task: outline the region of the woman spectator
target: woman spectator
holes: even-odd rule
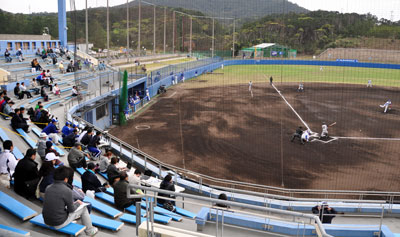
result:
[[[60,61],[59,66],[60,73],[65,74],[65,67],[64,69],[63,61]]]
[[[5,98],[6,103],[3,107],[3,113],[12,117],[14,114],[14,109],[11,107],[15,104],[14,103],[11,99],[7,97],[8,98]]]
[[[72,91],[72,96],[74,96],[74,97],[79,95],[79,93],[76,86],[73,86]]]
[[[36,157],[36,149],[28,149],[24,158],[19,161],[15,169],[14,176],[14,188],[15,192],[24,197],[28,199],[35,196],[36,189],[39,182],[39,178],[38,165],[35,161]]]
[[[166,175],[160,185],[160,189],[164,190],[171,191],[175,192],[175,188],[174,184],[172,180],[172,176],[168,174],[169,175]],[[175,201],[166,200],[158,197],[157,202],[160,204],[164,206],[166,206],[172,204],[172,206],[175,206]],[[172,195],[160,193],[158,193],[158,196],[166,197],[170,198],[174,198],[174,196]],[[166,204],[166,203],[170,203],[171,204]]]
[[[54,84],[52,91],[54,95],[61,97],[61,91],[57,84],[58,83]]]
[[[42,164],[42,165],[39,171],[39,175],[42,179],[40,183],[39,184],[39,193],[40,197],[44,198],[44,194],[46,189],[48,185],[52,184],[54,182],[54,178],[53,177],[55,168],[54,167],[56,161],[56,157],[52,155],[50,155],[46,157],[46,158]]]

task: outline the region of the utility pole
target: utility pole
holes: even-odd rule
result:
[[[192,21],[193,19],[191,15],[190,17],[190,42],[189,51],[191,57],[192,55]]]
[[[214,43],[215,37],[214,39],[215,35],[215,20],[216,19],[212,18],[212,59],[214,56],[214,51],[215,41]]]
[[[172,47],[173,49],[173,53],[175,53],[175,34],[176,26],[175,15],[175,11],[173,11],[173,41],[172,39],[173,43],[172,41],[173,47]]]
[[[165,55],[166,53],[166,18],[167,20],[166,15],[166,7],[164,7],[164,36],[163,49]]]
[[[232,54],[232,58],[236,57],[235,56],[235,20],[233,20],[233,39]]]
[[[156,6],[155,4],[153,9],[154,11],[153,13],[154,17],[153,21],[154,25],[153,26],[154,30],[153,28],[153,54],[157,53],[156,52]]]
[[[109,42],[110,38],[109,31],[109,0],[107,0],[107,57],[109,57],[110,50],[109,47]]]
[[[127,0],[127,46],[126,51],[128,55],[129,49],[129,0]]]
[[[138,23],[138,53],[140,57],[141,51],[141,0],[139,0],[139,8]]]
[[[85,2],[85,25],[86,41],[86,54],[90,53],[89,52],[88,45],[88,15],[87,0]]]

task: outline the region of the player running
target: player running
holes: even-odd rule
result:
[[[383,113],[387,113],[389,109],[390,111],[391,107],[391,103],[392,104],[390,99],[388,99],[388,100],[384,105],[380,105],[381,108],[385,108],[384,109]]]
[[[300,83],[298,88],[297,91],[299,92],[303,92],[304,91],[304,87],[303,83]]]
[[[305,130],[301,136],[301,144],[303,145],[306,143],[304,142],[309,142],[310,134],[309,130],[306,130],[306,132]]]
[[[323,122],[322,127],[322,131],[320,137],[320,139],[325,139],[329,137],[328,132],[328,127],[325,122]]]
[[[253,97],[252,86],[252,81],[249,81],[249,91],[251,95],[251,97]]]

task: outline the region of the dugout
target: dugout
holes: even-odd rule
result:
[[[260,57],[281,58],[296,58],[297,54],[297,50],[291,48],[286,46],[281,45],[274,43],[263,43],[248,48],[242,49],[240,52],[240,56],[248,58]]]

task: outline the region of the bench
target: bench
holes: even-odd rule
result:
[[[16,216],[24,221],[34,217],[39,214],[38,213],[27,206],[8,195],[3,192],[0,191],[0,206],[2,207]]]
[[[151,228],[154,232],[155,236],[166,236],[185,237],[189,236],[194,237],[210,237],[213,235],[209,235],[201,233],[195,232],[181,228],[178,228],[170,226],[161,225],[154,223]],[[147,225],[151,225],[145,221],[140,224],[139,229],[139,236],[147,236]]]
[[[61,155],[59,156],[64,156],[65,154],[65,152],[60,148],[53,143],[53,148]],[[41,133],[40,129],[36,127],[32,127],[33,134],[34,133],[39,137],[40,137],[40,133]],[[59,141],[61,144],[62,142],[61,137]],[[36,144],[35,145],[36,147]]]
[[[154,212],[164,216],[167,216],[172,218],[172,220],[177,221],[182,221],[182,217],[178,214],[171,211],[165,209],[157,205],[153,207]],[[146,202],[144,201],[141,202],[141,207],[145,209],[146,209]]]
[[[31,104],[41,99],[42,99],[44,98],[40,96],[38,97],[37,97],[29,101],[28,103]]]
[[[86,229],[86,227],[82,225],[74,223],[70,223],[70,224],[64,227],[59,229],[55,229],[54,227],[46,225],[44,222],[43,216],[41,215],[39,215],[34,218],[30,220],[31,223],[42,227],[60,232],[66,234],[74,236],[78,236],[81,233]]]
[[[92,214],[90,215],[92,222],[92,224],[97,227],[108,229],[113,231],[117,231],[121,229],[124,224],[123,222],[117,221],[110,219],[98,216]]]
[[[17,159],[21,159],[25,157],[24,156],[15,144],[14,145],[13,152],[12,152]],[[11,140],[10,139],[3,129],[1,127],[0,129],[0,138],[3,142],[7,140]]]
[[[29,232],[12,227],[0,224],[0,236],[30,236],[30,232]]]
[[[122,212],[114,208],[100,202],[94,199],[90,198],[86,196],[84,200],[86,202],[92,203],[91,204],[93,208],[94,209],[105,214],[114,218],[116,218],[121,215],[122,215]]]
[[[23,137],[23,138],[31,148],[36,148],[36,143],[23,129],[19,128],[15,130]]]
[[[180,215],[187,217],[191,219],[194,219],[196,216],[196,214],[186,210],[182,208],[180,208],[176,206],[174,206],[175,208],[175,212]],[[157,203],[157,206],[162,207],[162,204]],[[154,198],[150,198],[149,200],[154,200]],[[141,199],[145,201],[145,198]]]
[[[108,176],[107,173],[99,172],[99,173],[104,179],[108,180]]]
[[[52,102],[47,104],[42,107],[46,109],[47,109],[52,106],[56,104],[58,104],[62,102],[60,101],[54,101]]]

